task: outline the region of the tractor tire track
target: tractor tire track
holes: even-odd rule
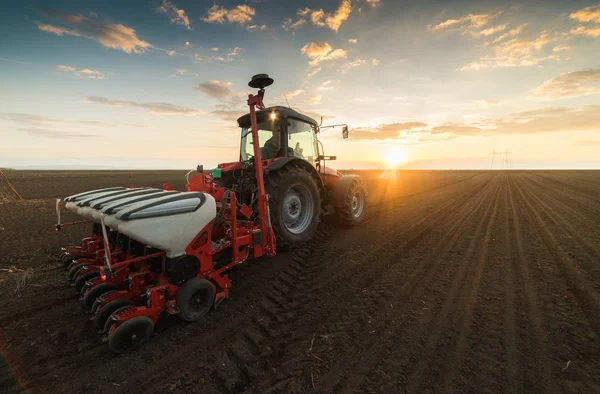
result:
[[[441,237],[428,252],[424,259],[415,264],[416,270],[407,273],[406,266],[398,261],[387,274],[378,281],[371,284],[354,304],[358,306],[338,316],[331,317],[333,321],[321,331],[332,332],[338,337],[344,334],[353,345],[343,356],[336,356],[336,365],[329,371],[318,370],[319,374],[326,372],[325,376],[319,379],[318,387],[320,391],[344,391],[356,384],[354,380],[370,369],[369,365],[379,359],[377,353],[370,351],[382,339],[380,335],[371,335],[376,332],[385,335],[391,319],[399,313],[406,313],[402,300],[420,298],[421,294],[439,270],[448,270],[447,264],[441,261],[455,246],[467,223],[492,192],[492,188],[489,183],[475,196],[467,200],[465,204],[451,211],[458,217],[456,221],[449,222],[451,225],[443,230]],[[319,351],[312,351],[305,361],[313,361],[320,358],[325,358],[330,349],[340,347],[335,342],[326,346],[321,343]],[[402,253],[396,252],[389,260],[402,260]],[[393,309],[393,315],[387,311]],[[377,260],[377,255],[372,257]]]
[[[599,366],[598,362],[589,362],[597,359],[600,349],[600,341],[597,330],[599,324],[597,294],[589,287],[589,283],[576,269],[567,253],[555,243],[555,237],[544,219],[544,208],[536,206],[533,193],[524,182],[515,184],[520,197],[524,203],[533,231],[538,231],[540,244],[536,249],[540,252],[536,257],[538,264],[537,272],[541,277],[540,292],[544,305],[543,312],[548,316],[545,320],[545,329],[552,345],[550,349],[553,377],[562,383],[562,391],[578,391],[589,392],[596,391],[599,386],[597,378],[595,384],[589,381]]]
[[[268,348],[263,356],[281,358],[280,350],[292,347],[294,343],[302,342],[304,338],[297,338],[297,333],[301,331],[296,322],[298,316],[305,316],[311,312],[323,291],[326,283],[338,281],[346,271],[334,268],[336,275],[323,274],[321,267],[317,267],[316,271],[304,285],[296,287],[293,297],[269,297],[261,305],[264,316],[256,318],[262,322],[261,328],[264,332],[272,334],[271,339],[273,346]],[[247,351],[239,351],[240,343],[236,342],[233,347],[236,351],[231,349],[218,359],[226,364],[232,357],[236,359],[226,371],[230,379],[226,381],[222,376],[219,380],[224,383],[222,389],[233,391],[240,388],[248,389],[246,382],[256,381],[257,371],[262,371],[269,363],[267,359],[260,362]],[[384,249],[388,245],[397,241],[398,235],[410,230],[414,233],[401,249],[405,252],[411,248],[430,232],[432,228],[450,212],[449,206],[460,206],[465,200],[458,199],[454,201],[449,201],[441,208],[410,225],[408,230],[393,230],[375,251],[370,251],[369,255]],[[291,366],[292,376],[278,377],[274,380],[258,386],[260,391],[270,389],[274,391],[285,390],[293,390],[295,375],[302,372],[297,366],[299,359],[293,358],[286,363]],[[362,270],[359,283],[353,282],[349,290],[349,296],[353,293],[355,288],[361,288],[361,283],[368,283],[382,274],[389,266],[379,263],[369,267],[368,271]],[[332,255],[332,251],[328,249],[328,253],[319,257],[326,260]],[[325,283],[313,280],[319,276],[327,278]],[[304,321],[302,326],[312,326],[310,322]],[[360,266],[360,262],[355,262],[355,266]],[[431,220],[437,215],[437,220]],[[231,380],[231,375],[237,377]],[[263,320],[270,316],[270,320]],[[342,295],[344,299],[349,298]]]

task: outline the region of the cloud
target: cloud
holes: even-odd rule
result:
[[[354,44],[358,43],[358,39],[354,38],[352,38],[348,40],[348,43]]]
[[[294,29],[306,23],[306,18],[310,19],[312,23],[318,26],[325,27],[337,32],[342,24],[349,18],[352,8],[350,0],[342,0],[339,6],[334,13],[326,13],[323,9],[315,10],[308,8],[302,9],[297,11],[297,15],[301,18],[294,22],[293,23],[291,18],[285,19],[283,26],[287,30],[290,28]]]
[[[310,96],[303,100],[303,104],[304,103],[311,105],[317,105],[321,103],[322,97],[321,95],[312,95],[314,96]]]
[[[343,22],[347,20],[352,10],[351,4],[350,0],[342,0],[334,14],[326,13],[323,9],[315,10],[308,8],[298,10],[297,13],[298,18],[295,22],[292,18],[286,18],[281,27],[287,31],[292,31],[292,35],[295,35],[295,30],[306,23],[308,19],[315,25],[323,27],[327,27],[334,31],[338,31]]]
[[[282,28],[286,30],[287,31],[291,30],[295,30],[306,23],[306,19],[302,18],[301,18],[294,22],[292,18],[288,18],[282,23]],[[295,32],[291,33],[295,35]]]
[[[333,49],[329,43],[321,41],[311,41],[302,48],[301,52],[311,59],[308,65],[314,66],[318,65],[322,62],[325,62],[339,59],[346,58],[347,54],[347,51],[340,49]]]
[[[216,4],[209,8],[207,16],[202,18],[202,20],[211,23],[217,23],[221,24],[226,21],[230,23],[238,23],[242,26],[251,21],[255,15],[255,9],[247,5],[239,5],[229,10]]]
[[[528,24],[523,24],[514,29],[511,29],[510,31],[506,33],[501,35],[492,41],[492,45],[493,44],[497,43],[509,37],[519,35],[527,25]],[[489,46],[489,43],[485,44]]]
[[[328,81],[324,81],[316,90],[320,91],[324,91],[333,90],[334,88],[332,85],[332,81],[330,80],[326,80]]]
[[[183,75],[187,73],[187,70],[185,69],[175,69],[175,73],[179,75]]]
[[[559,99],[590,95],[596,94],[600,94],[600,68],[591,68],[578,71],[561,74],[560,76],[550,79],[537,88],[532,91],[533,98],[544,99]]]
[[[558,132],[593,131],[600,131],[600,105],[589,105],[578,109],[566,107],[553,107],[543,108],[536,110],[519,112],[481,122],[481,125],[486,127],[488,133],[509,135],[512,134],[528,134]]]
[[[226,121],[235,122],[241,116],[246,113],[242,110],[217,110],[212,112],[212,114],[214,114]]]
[[[78,139],[82,138],[84,139],[101,137],[97,134],[87,134],[67,132],[61,131],[44,129],[36,128],[19,128],[16,130],[42,137],[56,139]]]
[[[537,65],[548,60],[561,60],[560,53],[550,51],[546,49],[549,45],[562,38],[559,34],[552,35],[544,30],[534,40],[528,40],[521,38],[514,38],[510,40],[502,42],[492,46],[493,55],[488,55],[481,57],[478,61],[470,63],[458,69],[459,71],[476,70],[503,67],[524,67]]]
[[[281,96],[281,98],[285,98],[290,99],[304,93],[304,90],[293,90],[295,91],[284,92]]]
[[[377,7],[380,3],[380,0],[367,0],[365,1],[373,7]]]
[[[416,129],[421,129],[427,126],[427,124],[422,122],[407,122],[405,123],[401,123],[385,124],[379,125],[373,128],[356,128],[352,130],[352,140],[380,140],[401,138],[400,133]]]
[[[215,98],[223,102],[235,94],[230,87],[232,84],[231,82],[214,80],[210,80],[212,81],[205,82],[193,87],[195,89],[200,91],[213,98]]]
[[[571,50],[571,47],[567,45],[558,45],[551,50],[554,52],[558,52],[567,51]]]
[[[377,66],[381,63],[380,62],[378,59],[374,58],[373,58],[371,62],[371,65],[373,66]]]
[[[64,65],[58,65],[56,66],[59,71],[66,72],[75,72],[76,70],[76,68]]]
[[[309,78],[312,77],[318,73],[322,70],[322,67],[316,67],[318,68],[314,68],[308,75]]]
[[[174,5],[170,2],[166,0],[162,0],[161,6],[155,9],[158,12],[163,13],[167,15],[170,19],[171,23],[181,25],[185,27],[189,30],[191,30],[190,21],[188,17],[183,9],[179,9]]]
[[[267,25],[265,24],[261,25],[251,25],[247,26],[246,30],[251,31],[264,31],[267,29]]]
[[[99,121],[87,120],[62,120],[54,119],[39,115],[22,113],[0,113],[0,119],[28,126],[41,127],[47,127],[54,126],[60,123],[82,124],[87,126],[106,127],[128,126],[135,127],[147,127],[146,125],[132,124],[118,124]]]
[[[134,101],[116,100],[95,96],[88,96],[83,99],[84,102],[98,104],[113,107],[133,107],[145,109],[151,113],[157,115],[181,115],[192,116],[205,113],[202,110],[192,109],[183,107],[168,103],[139,103]]]
[[[228,56],[233,57],[239,55],[240,51],[244,50],[242,49],[244,48],[236,47],[231,49],[230,49],[228,53]]]
[[[586,140],[582,141],[577,141],[572,144],[575,146],[588,147],[593,148],[600,147],[600,140]]]
[[[471,31],[467,32],[472,35],[470,36],[477,37],[485,37],[496,34],[497,33],[506,29],[507,25],[496,25],[498,26],[493,26],[489,28],[478,31]]]
[[[436,25],[429,26],[430,31],[437,31],[453,29],[456,30],[465,30],[469,31],[474,28],[480,28],[487,24],[492,20],[501,14],[501,12],[494,14],[468,14],[458,19],[449,19]]]
[[[472,136],[479,135],[483,132],[479,127],[453,123],[448,123],[443,125],[433,127],[427,130],[430,134],[451,134],[457,136]]]
[[[107,48],[120,50],[129,54],[134,53],[139,54],[152,47],[152,45],[138,38],[134,29],[120,24],[114,24],[104,23],[94,18],[87,17],[80,14],[77,15],[53,9],[45,9],[44,13],[49,16],[76,27],[73,29],[41,23],[36,24],[40,30],[61,36],[66,35],[82,37],[95,40]]]
[[[571,29],[570,33],[574,35],[584,35],[592,37],[599,37],[600,35],[600,26],[592,28],[588,28],[583,26],[579,26],[579,27]]]
[[[581,22],[591,22],[600,23],[600,5],[595,5],[597,6],[592,6],[584,8],[573,13],[569,17],[574,20]]]
[[[106,74],[97,70],[87,69],[80,69],[78,72],[76,68],[64,65],[56,65],[57,69],[62,72],[69,72],[73,73],[79,77],[82,78],[101,80],[107,79]]]

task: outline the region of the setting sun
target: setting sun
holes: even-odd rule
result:
[[[389,151],[389,152],[385,154],[385,160],[388,168],[394,168],[403,163],[406,161],[406,153],[401,150],[395,150],[393,151]]]

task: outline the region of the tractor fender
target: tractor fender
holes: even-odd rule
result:
[[[348,191],[351,186],[354,182],[360,182],[360,176],[353,174],[349,174],[347,175],[342,175],[339,179],[335,184],[330,194],[330,201],[333,206],[338,207],[343,207],[345,203],[345,198]]]
[[[324,190],[324,186],[321,178],[315,167],[306,161],[302,159],[293,157],[282,157],[274,161],[265,168],[267,174],[270,172],[276,171],[289,165],[294,165],[307,170],[315,180],[319,189],[323,194]]]

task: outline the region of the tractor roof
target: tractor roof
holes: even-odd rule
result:
[[[318,123],[312,118],[292,109],[288,107],[280,106],[274,106],[266,108],[263,110],[256,111],[257,122],[260,123],[267,119],[272,111],[278,112],[280,116],[287,117],[292,117],[313,124],[317,125]],[[240,127],[250,127],[250,114],[248,113],[238,118],[237,122]]]

